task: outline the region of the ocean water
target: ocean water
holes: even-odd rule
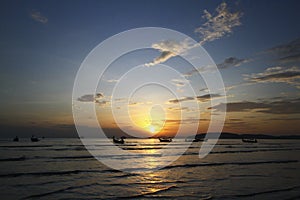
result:
[[[211,153],[203,159],[199,158],[198,153],[202,142],[192,143],[190,147],[179,159],[162,169],[152,172],[133,174],[112,169],[106,166],[93,157],[81,143],[80,139],[46,139],[33,143],[26,139],[21,139],[19,143],[6,140],[0,141],[0,199],[158,199],[273,199],[300,199],[300,140],[259,140],[256,144],[244,143],[240,140],[219,140]],[[137,153],[139,157],[121,157],[116,155],[106,158],[139,165],[137,167],[148,169],[151,163],[157,164],[161,158],[157,152],[165,145],[157,140],[127,139],[125,144],[118,146],[127,151]],[[170,144],[174,150],[183,147],[186,141],[178,139]],[[102,140],[94,140],[95,143],[103,144]],[[98,152],[103,147],[99,146]]]

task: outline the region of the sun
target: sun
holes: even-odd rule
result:
[[[153,133],[157,132],[156,131],[154,126],[152,125],[151,125],[148,127],[150,132]]]

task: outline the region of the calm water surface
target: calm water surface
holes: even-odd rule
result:
[[[239,140],[220,140],[209,155],[203,159],[199,159],[198,155],[201,142],[191,144],[190,148],[177,160],[170,165],[157,171],[149,173],[133,174],[111,169],[102,164],[91,155],[81,143],[79,139],[45,139],[34,144],[27,139],[23,139],[19,142],[0,140],[0,178],[1,186],[0,195],[2,199],[142,199],[242,199],[300,199],[300,140],[260,140],[255,144],[249,144],[243,143]],[[161,158],[157,152],[165,145],[156,140],[128,139],[125,144],[120,146],[127,151],[137,153],[139,157],[121,157],[117,155],[110,156],[105,159],[113,159],[135,164],[140,168],[148,169],[151,163],[158,165]],[[180,148],[185,144],[185,140],[176,140],[171,144],[174,149]],[[94,140],[95,143],[103,144],[102,140]],[[97,150],[101,150],[100,144]]]

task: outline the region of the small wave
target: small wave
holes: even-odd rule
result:
[[[259,195],[268,194],[280,192],[283,192],[295,190],[300,188],[300,186],[293,186],[295,187],[286,188],[271,190],[264,191],[253,193],[247,194],[243,194],[231,196],[229,197],[239,197],[237,198],[244,197],[253,197]]]
[[[86,148],[84,147],[73,147],[71,148],[55,148],[47,149],[45,150],[49,150],[52,151],[50,150],[57,151],[86,151]]]
[[[127,173],[128,174],[116,175],[112,177],[117,178],[125,178],[135,176],[137,176],[137,174],[133,174]],[[118,170],[117,172],[119,172]]]
[[[183,183],[187,183],[187,181],[179,180],[173,180],[175,181],[167,180],[162,180],[160,181],[147,181],[134,183],[132,184],[139,185],[149,185],[164,184],[172,184]]]
[[[1,157],[0,162],[13,161],[23,161],[27,158],[24,156],[20,156],[22,157],[8,158],[2,158]]]
[[[128,196],[120,197],[117,198],[120,199],[127,199],[140,198],[144,198],[142,197],[146,198],[152,195],[155,195],[160,193],[166,191],[170,190],[174,188],[178,188],[177,187],[176,185],[173,185],[169,186],[161,188],[157,188],[156,190],[149,192],[145,192],[140,194]]]
[[[20,173],[2,174],[0,174],[0,177],[12,177],[29,176],[49,176],[66,175],[74,174],[87,173],[103,173],[103,170],[72,170],[70,171],[56,171],[38,172]]]
[[[282,151],[295,151],[300,150],[300,148],[282,148],[280,149],[261,149],[245,150],[240,150],[224,151],[213,151],[209,153],[212,154],[226,154],[243,153],[248,153],[261,152],[265,152]],[[197,155],[200,153],[196,152],[185,152],[184,155]]]
[[[126,147],[120,147],[124,150],[156,150],[164,148],[162,147],[138,147],[134,148]]]
[[[1,147],[0,145],[0,148],[33,148],[48,147],[53,147],[53,145],[5,145],[7,146],[2,145]]]
[[[39,198],[47,196],[54,194],[61,193],[66,191],[75,189],[88,187],[96,185],[100,185],[97,183],[93,183],[84,185],[76,186],[71,186],[60,189],[45,193],[37,194],[28,196],[22,199],[28,199]]]
[[[38,185],[40,186],[45,185],[55,184],[60,183],[60,184],[63,183],[69,183],[74,181],[72,180],[56,180],[54,181],[50,181],[35,183],[37,182],[31,183],[26,182],[22,182],[19,184],[14,185],[14,187],[27,187],[32,186],[34,187]]]
[[[51,159],[90,159],[95,158],[91,155],[88,155],[84,156],[64,156],[52,157],[48,157]]]
[[[251,174],[238,174],[236,175],[230,175],[230,177],[269,177],[265,175]]]
[[[190,168],[194,167],[211,166],[215,166],[232,165],[249,165],[266,164],[279,164],[292,163],[296,163],[299,161],[297,160],[275,160],[271,161],[263,161],[245,162],[237,162],[219,163],[206,163],[194,164],[176,165],[171,165],[164,167],[164,169],[181,168]]]

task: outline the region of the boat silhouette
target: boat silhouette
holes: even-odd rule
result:
[[[16,136],[13,140],[14,142],[18,142],[19,140],[18,136]]]
[[[172,142],[172,138],[159,138],[159,141],[162,142]]]
[[[124,144],[125,141],[124,141],[123,137],[119,138],[115,138],[113,135],[113,142],[116,143],[120,144]]]
[[[247,138],[249,139],[244,138],[241,140],[245,143],[257,143],[257,140],[254,138]]]
[[[32,135],[31,140],[33,142],[38,142],[39,140],[36,136]]]

